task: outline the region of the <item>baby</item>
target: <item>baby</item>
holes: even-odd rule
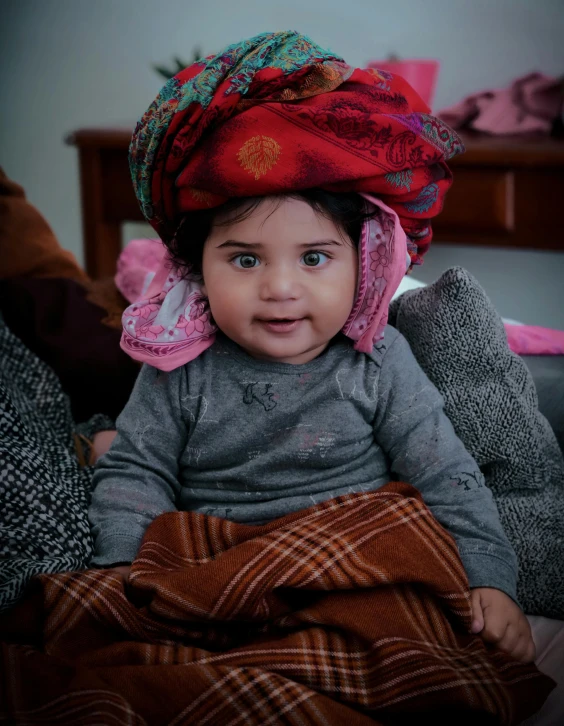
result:
[[[395,477],[417,487],[436,519],[454,536],[472,589],[473,631],[523,661],[533,660],[534,647],[528,622],[515,600],[517,563],[478,465],[464,448],[443,411],[442,398],[424,374],[400,333],[385,325],[390,298],[410,265],[419,264],[432,239],[430,219],[440,211],[452,177],[445,161],[464,148],[455,133],[433,115],[406,81],[381,70],[354,68],[298,32],[267,33],[236,44],[185,69],[166,84],[136,127],[129,154],[133,185],[143,213],[168,250],[143,298],[124,312],[122,348],[144,364],[130,400],[117,422],[118,436],[97,467],[90,515],[95,539],[94,565],[120,568],[125,576],[151,520],[168,510],[190,510],[253,526],[347,493],[375,491]]]
[[[527,619],[515,601],[517,560],[502,530],[493,500],[476,463],[457,437],[443,410],[442,398],[420,368],[403,337],[389,325],[369,353],[358,352],[343,332],[358,293],[359,239],[369,216],[377,220],[383,211],[373,208],[370,214],[361,195],[310,190],[302,193],[235,199],[211,209],[189,213],[182,228],[191,234],[179,234],[168,246],[177,263],[202,274],[203,288],[218,332],[214,344],[191,361],[166,373],[145,364],[130,400],[117,422],[118,437],[98,464],[90,516],[95,538],[95,566],[110,567],[132,563],[148,524],[162,512],[187,509],[255,525],[345,493],[376,490],[395,477],[416,486],[438,521],[455,537],[472,589],[473,631],[521,660],[532,661],[535,651]]]

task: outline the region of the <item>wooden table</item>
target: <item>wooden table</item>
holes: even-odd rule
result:
[[[448,162],[455,174],[455,182],[448,194],[444,209],[433,223],[435,242],[447,241],[453,243],[546,250],[564,250],[564,234],[559,212],[564,205],[564,141],[545,138],[522,139],[465,136],[466,153]],[[129,172],[127,156],[131,129],[81,129],[68,136],[67,143],[77,146],[79,154],[83,231],[86,270],[93,279],[113,275],[121,247],[121,225],[126,221],[143,221],[133,190]]]

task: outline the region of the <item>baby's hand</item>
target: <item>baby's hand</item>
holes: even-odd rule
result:
[[[508,595],[497,589],[484,587],[471,589],[472,615],[472,632],[480,635],[487,642],[492,643],[518,660],[525,662],[532,662],[535,657],[535,648],[529,623],[524,614],[515,602]]]
[[[129,577],[131,566],[129,565],[120,565],[118,566],[114,566],[109,568],[109,570],[116,573],[120,575],[125,585],[129,584]]]

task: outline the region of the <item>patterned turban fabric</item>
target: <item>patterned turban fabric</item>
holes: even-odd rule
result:
[[[130,145],[130,165],[135,191],[144,215],[165,242],[173,238],[185,213],[219,205],[231,197],[265,196],[319,187],[334,192],[364,192],[377,197],[396,212],[408,238],[408,250],[412,264],[419,264],[432,239],[430,219],[440,212],[452,177],[445,161],[465,149],[456,133],[435,116],[404,79],[381,70],[354,68],[295,31],[262,34],[226,48],[223,52],[198,61],[168,81],[137,125]]]

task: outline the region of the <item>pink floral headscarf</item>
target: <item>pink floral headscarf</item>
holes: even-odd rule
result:
[[[186,273],[174,266],[168,255],[164,255],[143,297],[127,308],[123,315],[122,349],[133,358],[164,371],[170,371],[194,359],[214,343],[217,328],[213,322],[207,298],[203,294],[201,276]],[[367,194],[361,195],[373,206],[374,216],[364,223],[358,248],[359,272],[357,293],[351,312],[342,332],[352,340],[356,350],[366,353],[371,351],[375,342],[383,337],[391,299],[410,264],[406,238],[396,213],[378,199]]]

